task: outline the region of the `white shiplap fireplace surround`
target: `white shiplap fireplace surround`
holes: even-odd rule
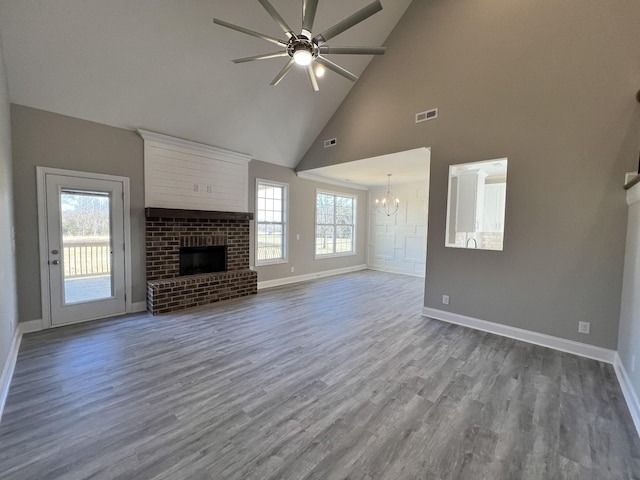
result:
[[[154,315],[257,293],[257,273],[249,267],[250,224],[253,214],[248,212],[248,170],[249,156],[210,146],[143,130],[137,130],[144,140],[147,292],[147,309]],[[225,246],[227,253],[227,270],[223,272],[178,276],[179,251],[183,246],[202,246]]]

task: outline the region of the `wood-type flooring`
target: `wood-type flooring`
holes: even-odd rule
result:
[[[268,479],[456,479],[547,479],[640,479],[640,443],[611,365],[422,317],[423,280],[416,278],[366,271],[261,291],[258,295],[189,311],[156,317],[139,314],[28,334],[23,339],[0,430],[0,479],[23,480],[90,479],[192,479],[197,480]]]

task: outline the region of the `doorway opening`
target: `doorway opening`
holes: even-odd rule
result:
[[[425,277],[426,272],[428,206],[431,152],[430,148],[424,147],[300,172],[298,177],[368,191],[367,254],[367,268],[386,272]],[[390,190],[399,201],[398,211],[387,216],[377,210],[375,200],[386,193],[390,174]]]

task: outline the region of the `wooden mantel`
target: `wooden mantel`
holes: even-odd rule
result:
[[[228,212],[216,211],[194,210],[177,209],[157,208],[145,208],[145,218],[172,218],[195,219],[233,220],[240,221],[248,221],[253,219],[253,212]]]

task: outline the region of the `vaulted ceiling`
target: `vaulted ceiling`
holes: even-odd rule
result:
[[[320,81],[320,92],[314,94],[304,71],[292,71],[276,88],[268,85],[287,61],[281,58],[236,65],[230,59],[277,51],[272,44],[212,24],[213,16],[273,36],[284,38],[283,33],[256,0],[19,0],[0,0],[0,29],[8,75],[11,102],[127,129],[142,128],[249,154],[257,159],[292,167],[296,165],[354,84],[330,71]],[[329,42],[333,46],[382,45],[412,0],[382,0],[383,10]],[[320,0],[314,30],[323,31],[368,4],[370,0]],[[272,4],[296,31],[301,25],[301,0],[272,0]],[[341,55],[332,59],[358,76],[372,59],[368,56]]]

